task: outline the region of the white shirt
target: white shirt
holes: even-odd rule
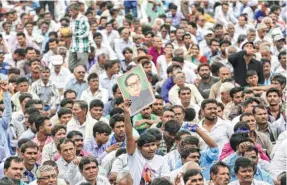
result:
[[[223,120],[218,117],[216,123],[211,130],[211,131],[206,130],[203,126],[203,123],[204,119],[198,123],[199,127],[210,137],[217,143],[220,152],[222,150],[223,146],[227,143],[228,143],[230,138],[233,133],[233,125],[232,127],[229,121]],[[206,146],[207,148],[207,145]]]
[[[222,9],[222,6],[218,6],[220,7],[216,8],[215,15],[215,19],[216,23],[223,25],[223,27],[226,27],[228,23],[233,22],[231,23],[235,24],[237,23],[237,19],[234,16],[231,9],[228,9],[228,12],[225,14]]]
[[[110,31],[112,32],[110,33],[109,34],[107,30],[102,30],[102,34],[105,35],[106,35],[107,38],[111,47],[114,48],[114,44],[116,39],[120,38],[120,36],[118,32],[119,31],[114,30]]]
[[[271,159],[274,157],[275,153],[279,150],[282,143],[287,140],[287,131],[285,131],[281,133],[276,141],[276,143],[273,148],[272,151],[271,156],[270,154]]]
[[[52,81],[55,85],[57,88],[58,89],[62,88],[63,89],[64,89],[66,84],[67,78],[71,76],[71,74],[70,70],[64,67],[61,67],[61,69],[59,73],[60,74],[56,74],[55,70],[53,69],[51,69],[50,74],[50,81]]]
[[[122,170],[128,170],[128,166],[127,164],[128,158],[127,160],[128,156],[127,154],[123,154],[121,155],[115,159],[112,165],[111,171],[109,172],[114,173],[118,173]]]
[[[286,151],[287,145],[287,141],[285,138],[285,140],[279,147],[277,151],[274,155],[273,159],[271,160],[270,169],[271,175],[273,179],[277,179],[278,175],[285,171],[286,173],[286,168],[287,168],[286,164],[287,158],[287,149]]]
[[[88,106],[92,100],[97,99],[101,100],[105,105],[108,101],[108,90],[100,88],[101,89],[97,89],[99,90],[93,94],[92,93],[90,89],[90,87],[88,88],[82,92],[81,98],[79,99],[84,100],[88,103]]]
[[[129,40],[130,41],[126,42],[121,38],[120,39],[116,39],[115,42],[115,44],[114,49],[119,60],[123,60],[125,59],[122,53],[122,52],[126,47],[133,48],[134,44],[133,42]]]
[[[145,159],[137,148],[136,149],[133,155],[128,155],[128,164],[129,170],[134,180],[133,185],[139,185],[142,177],[142,173],[144,172],[144,168],[149,169],[150,169],[151,174],[151,178],[154,179],[158,177],[168,177],[169,173],[167,162],[162,156],[156,155],[151,160]]]
[[[172,65],[172,64],[171,60],[169,64],[167,64],[166,60],[165,55],[161,55],[157,58],[157,62],[156,60],[157,64],[159,64],[160,65],[159,72],[160,77],[164,80],[168,79],[167,78],[167,68]]]
[[[109,180],[105,177],[100,175],[97,176],[96,184],[99,185],[110,185],[110,184]],[[85,180],[86,179],[83,180],[76,184],[76,185],[80,185],[82,183],[88,182]]]
[[[104,73],[102,73],[99,77],[99,84],[100,88],[106,89],[107,90],[109,94],[109,98],[112,98],[113,97],[112,88],[117,82],[117,78],[120,76],[118,74],[114,74],[111,78],[112,79],[109,79],[106,72]]]
[[[255,179],[254,178],[251,184],[252,185],[270,185],[270,184],[263,181],[259,181]],[[235,180],[237,181],[230,182],[228,185],[240,185],[239,180]]]

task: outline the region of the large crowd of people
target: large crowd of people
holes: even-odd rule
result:
[[[71,0],[46,1],[42,0],[0,0],[0,185],[209,185],[286,185],[287,157],[287,129],[286,106],[287,99],[286,80],[286,38],[287,6],[286,1],[244,0],[113,0],[109,1]],[[136,98],[125,98],[117,78],[141,65],[150,88]],[[141,82],[137,74],[125,82],[129,92],[135,92]],[[141,105],[147,101],[153,100],[150,106]],[[141,109],[134,115],[130,113],[135,111]]]

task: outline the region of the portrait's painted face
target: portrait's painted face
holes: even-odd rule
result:
[[[130,76],[127,80],[127,90],[130,96],[139,96],[141,92],[142,88],[141,82],[140,78],[136,75],[132,75],[134,76]]]

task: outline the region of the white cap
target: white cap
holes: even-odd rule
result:
[[[282,34],[279,34],[274,36],[274,41],[278,41],[285,38],[283,36]]]
[[[204,32],[204,36],[207,36],[209,34],[214,34],[211,30],[207,30],[205,31]]]
[[[258,4],[258,0],[250,0],[248,3],[248,5],[251,7],[259,5]]]
[[[50,62],[52,62],[52,65],[62,65],[63,63],[63,57],[60,55],[55,55],[50,57]]]

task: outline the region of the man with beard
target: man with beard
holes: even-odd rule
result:
[[[149,106],[145,108],[133,117],[133,120],[132,118],[134,128],[138,131],[139,134],[141,134],[143,133],[154,124],[156,124],[161,121],[160,120],[158,117],[153,114],[152,115],[152,111],[151,106]]]
[[[30,61],[29,64],[30,69],[30,73],[28,73],[25,77],[27,78],[30,85],[37,80],[40,79],[40,69],[41,63],[39,59],[34,59]]]
[[[268,120],[268,116],[267,109],[262,105],[257,105],[257,106],[253,108],[252,112],[254,115],[256,120],[258,131],[259,131],[265,134],[270,139],[272,143],[276,143],[276,141],[281,132],[283,132],[280,127],[276,127],[276,125],[271,124]]]
[[[212,138],[216,143],[218,145],[219,151],[221,151],[224,145],[229,142],[229,140],[233,132],[233,130],[231,124],[217,117],[217,101],[214,99],[207,99],[202,102],[201,107],[201,115],[202,115],[204,119],[203,120],[199,122],[198,126]]]
[[[253,58],[255,51],[254,46],[252,42],[247,42],[242,45],[242,51],[236,53],[229,56],[228,60],[232,65],[234,69],[234,78],[236,83],[243,87],[247,85],[246,78],[247,80],[247,71],[251,70],[255,70],[256,71],[259,78],[259,84],[263,84],[264,82],[263,69],[263,65],[258,61]]]
[[[36,172],[39,166],[40,165],[36,163],[38,151],[38,147],[37,144],[31,141],[28,141],[28,142],[22,145],[20,150],[21,154],[21,157],[23,160],[24,165],[25,169],[23,175],[22,181],[23,181],[26,183],[30,183],[36,179]]]
[[[164,102],[163,98],[159,95],[155,95],[155,97],[156,101],[151,105],[152,109],[152,113],[157,116],[160,117],[162,116]]]
[[[159,128],[163,131],[165,123],[170,120],[174,119],[175,118],[175,114],[173,110],[169,108],[165,108],[163,111],[161,116],[160,117],[161,122],[157,123],[159,124],[154,124],[150,127],[153,128]]]
[[[219,78],[218,78],[211,76],[211,68],[209,64],[207,63],[203,63],[199,65],[197,69],[198,73],[201,78],[199,81],[199,83],[194,83],[196,84],[199,91],[204,99],[207,99],[209,97],[210,91],[212,85],[219,81]]]
[[[113,133],[109,140],[108,141],[106,145],[108,147],[117,143],[120,143],[120,147],[125,148],[126,146],[125,134],[125,130],[124,117],[121,115],[117,115],[112,116],[109,121],[109,124],[112,129]]]
[[[254,175],[256,170],[255,164],[250,160],[246,158],[240,157],[242,158],[238,158],[235,162],[234,170],[237,178],[239,179],[228,184],[231,185],[267,185],[269,184],[263,181],[259,181],[254,179]]]
[[[149,57],[144,57],[146,58],[138,59],[139,63],[140,61],[143,67],[148,80],[152,85],[153,86],[155,86],[157,82],[158,82],[162,79],[157,75],[152,73],[152,66],[151,62],[147,59]]]
[[[38,145],[39,149],[37,158],[37,162],[40,164],[41,164],[42,158],[42,151],[44,146],[52,142],[53,140],[53,138],[49,135],[51,135],[51,131],[52,125],[49,118],[50,117],[38,116],[35,122],[35,126],[37,130],[35,137],[32,141],[36,143]]]
[[[213,185],[227,185],[230,181],[230,167],[224,163],[220,161],[219,161],[212,166],[210,170],[210,179],[211,177],[209,184],[213,183]]]
[[[23,161],[20,157],[16,156],[12,156],[8,158],[7,158],[4,164],[4,172],[5,176],[9,178],[16,184],[23,185],[28,185],[22,181],[24,168],[25,168]]]
[[[227,58],[226,52],[226,48],[230,46],[231,44],[231,42],[227,40],[222,40],[219,45],[220,52],[216,55],[211,58],[210,62],[211,64],[215,62],[218,62],[222,60],[226,60]]]
[[[99,170],[99,168],[98,161],[93,157],[86,157],[82,158],[79,164],[79,167],[81,175],[82,180],[77,183],[76,185],[80,185],[83,183],[87,183],[101,185],[110,185],[109,180],[104,176],[98,174]]]
[[[91,155],[83,149],[84,143],[83,134],[79,131],[75,130],[70,132],[67,134],[67,139],[71,139],[75,144],[76,152],[76,156],[79,157],[83,157]]]
[[[163,135],[160,145],[159,149],[165,154],[166,154],[171,151],[175,149],[176,149],[177,145],[176,147],[175,137],[176,133],[180,130],[180,126],[178,122],[175,120],[170,120],[166,122],[164,126]]]
[[[269,117],[269,121],[272,123],[276,120],[277,120],[284,116],[281,113],[285,114],[282,112],[281,111],[281,104],[280,106],[281,100],[281,96],[279,90],[275,88],[271,88],[266,91],[266,99],[269,105],[269,107],[267,107]],[[286,130],[286,128],[282,129],[285,130]]]
[[[39,97],[43,102],[45,107],[45,111],[49,111],[52,107],[56,107],[56,103],[57,105],[59,102],[60,96],[58,90],[54,84],[49,80],[50,76],[50,70],[47,66],[43,66],[40,70],[40,79],[34,82],[31,87],[31,91],[38,95]]]

